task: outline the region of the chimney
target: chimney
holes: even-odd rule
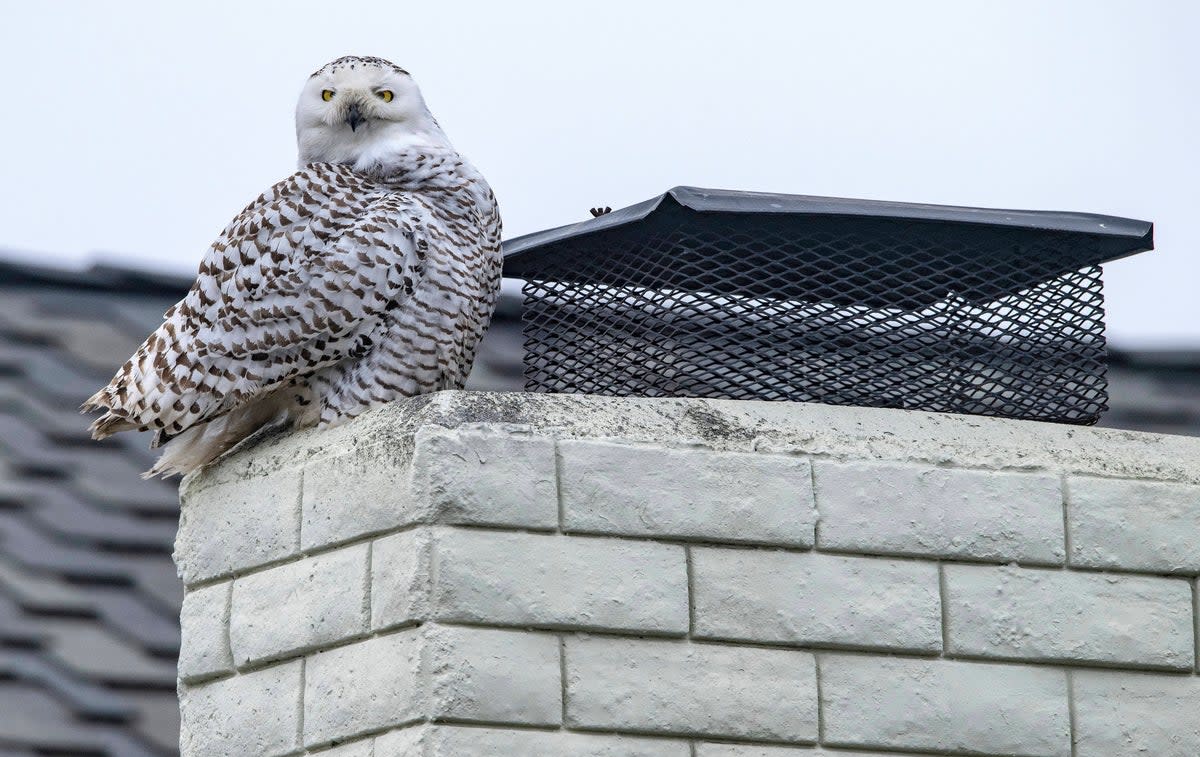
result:
[[[1091,757],[1200,754],[1200,678],[1196,677],[1195,580],[1200,571],[1200,439],[911,411],[783,403],[448,392],[390,405],[340,428],[279,436],[242,450],[184,482],[176,561],[186,586],[179,667],[183,756],[481,757],[494,755],[592,757],[793,757],[956,754]]]

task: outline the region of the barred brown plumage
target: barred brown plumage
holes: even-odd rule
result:
[[[84,404],[84,410],[104,410],[91,428],[96,439],[134,428],[156,430],[154,445],[166,444],[164,455],[147,475],[185,473],[208,462],[265,425],[283,423],[294,427],[337,424],[386,401],[463,385],[499,292],[501,223],[495,198],[482,175],[456,152],[427,109],[409,74],[380,59],[349,57],[331,63],[311,77],[296,109],[301,168],[248,205],[228,226],[204,256],[194,286],[107,385]],[[394,94],[386,103],[371,93],[384,85]],[[330,102],[313,93],[336,91]],[[353,106],[353,124],[344,115]]]

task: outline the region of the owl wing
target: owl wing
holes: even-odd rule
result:
[[[305,375],[361,354],[369,344],[368,334],[387,312],[409,298],[422,274],[428,220],[423,206],[404,193],[389,191],[341,166],[314,163],[273,187],[240,213],[205,254],[196,280],[186,297],[165,313],[163,324],[146,340],[106,387],[87,401],[83,409],[107,411],[91,427],[96,439],[127,429],[157,430],[155,445]]]

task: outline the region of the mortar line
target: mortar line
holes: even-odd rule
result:
[[[373,550],[374,540],[367,542],[367,551],[364,577],[363,614],[363,632],[369,632],[373,624],[372,619],[373,566]]]
[[[418,630],[429,623],[423,620],[412,620],[364,633],[360,632],[319,646],[307,645],[283,654],[255,660],[241,666],[235,665],[234,670],[199,679],[186,685],[199,685],[249,674],[265,669],[288,664],[312,655],[342,648],[370,640]],[[459,627],[478,627],[465,624],[453,624]]]
[[[1193,671],[1200,672],[1200,580],[1193,579],[1189,579],[1192,597],[1193,639],[1194,654],[1193,667]]]
[[[1077,757],[1077,723],[1075,703],[1074,670],[1066,670],[1066,676],[1068,703],[1068,710],[1071,757]]]
[[[825,733],[824,713],[825,707],[823,697],[822,679],[821,668],[822,655],[814,654],[814,667],[816,691],[817,709],[817,738],[816,742],[818,746],[824,745]]]
[[[948,591],[945,565],[939,560],[937,564],[938,568],[939,597],[942,643],[942,648],[940,656],[944,657],[950,650],[949,625],[949,607],[947,599],[948,595]]]
[[[1015,565],[1019,568],[1033,570],[1062,570],[1065,564],[1000,557],[941,556],[932,554],[898,553],[868,548],[817,548],[781,543],[742,541],[735,542],[719,541],[714,538],[694,538],[671,535],[618,534],[586,531],[563,531],[564,536],[672,545],[804,554],[813,553],[837,556],[927,563],[936,561],[954,565],[1000,566]],[[222,573],[186,584],[185,589],[189,592],[268,570],[389,536],[439,525],[450,529],[538,535],[553,535],[561,532],[552,529],[465,523],[439,524],[422,521],[407,523],[359,535],[351,539],[313,548],[291,555]],[[1101,575],[1195,579],[1200,573],[1196,571],[1163,571],[1068,565],[1068,569],[1073,572]]]
[[[809,461],[809,467],[810,491],[812,498],[812,503],[814,519],[812,551],[816,551],[820,544],[820,533],[822,522],[820,505],[817,496],[817,468],[810,456]]]
[[[498,728],[549,733],[560,732],[564,733],[622,737],[650,740],[684,742],[694,741],[697,745],[707,743],[748,747],[766,747],[781,748],[807,754],[815,748],[824,748],[829,756],[842,755],[844,750],[850,750],[847,754],[859,755],[862,747],[849,747],[841,745],[822,747],[809,737],[797,740],[787,736],[768,737],[736,736],[724,734],[698,733],[694,730],[651,730],[647,728],[622,728],[578,726],[556,731],[547,727],[508,723],[481,723],[477,721],[439,720],[439,724],[465,728]],[[941,750],[935,749],[922,750],[920,757],[935,755],[939,757],[984,757],[979,751],[972,752]],[[885,748],[889,757],[917,757],[916,753],[909,751],[895,751],[890,746]]]
[[[450,716],[432,720],[431,725],[451,727],[462,730],[493,730],[497,729],[546,734],[589,734],[593,735],[635,737],[641,739],[660,741],[687,741],[693,738],[708,740],[705,736],[698,736],[693,732],[665,732],[596,727],[578,726],[565,728],[556,725],[470,720],[461,720]],[[778,741],[746,740],[735,741],[740,744],[764,744],[784,746],[794,745],[794,742]],[[715,736],[711,739],[719,741],[722,737]],[[726,737],[725,742],[734,742]],[[393,728],[389,726],[384,732]]]
[[[686,581],[688,612],[688,630],[686,636],[689,640],[695,635],[695,582],[692,549],[688,544],[685,548],[685,559]]]
[[[561,723],[560,728],[565,729],[568,724],[568,703],[567,680],[566,653],[566,641],[565,634],[558,634],[559,653],[561,713]]]
[[[1070,494],[1069,490],[1067,473],[1060,476],[1060,488],[1062,500],[1062,515],[1064,534],[1064,557],[1062,566],[1064,570],[1071,568],[1072,542],[1069,521]]]
[[[1141,480],[1139,471],[1116,472],[1060,463],[1041,463],[969,462],[947,461],[938,456],[919,456],[887,455],[875,457],[864,451],[833,452],[795,448],[776,449],[767,447],[747,451],[754,454],[781,455],[795,457],[805,456],[813,460],[822,460],[838,464],[865,463],[875,465],[907,465],[945,470],[955,470],[996,473],[1073,475],[1106,480],[1119,481]],[[1193,477],[1166,475],[1147,479],[1157,482],[1195,485],[1200,479]],[[735,452],[743,451],[704,447],[703,450]],[[646,443],[664,445],[665,441]]]
[[[344,746],[371,742],[377,737],[421,727],[426,724],[425,720],[419,718],[406,720],[371,729],[346,738],[336,737],[317,742],[308,747],[302,747],[300,751],[287,753],[286,757],[293,757],[300,754],[317,756],[327,754],[330,750]],[[374,746],[372,742],[372,753]]]
[[[297,742],[301,750],[305,749],[304,738],[304,721],[305,699],[306,677],[306,658],[300,657],[300,681],[298,701],[297,728]]]
[[[237,661],[233,654],[232,639],[232,607],[234,584],[234,580],[230,580],[226,589],[226,595],[223,610],[223,631],[226,649],[229,649],[231,665],[236,672],[237,665]]]
[[[358,546],[364,543],[407,532],[439,525],[434,523],[419,521],[368,532],[349,539],[319,546],[282,557],[272,559],[187,583],[184,587],[186,591],[192,591],[263,572],[274,568],[292,564],[307,559]],[[491,530],[502,530],[512,532],[532,532],[546,534],[554,533],[550,531],[534,531],[530,529],[485,527]]]
[[[432,660],[429,639],[431,629],[428,625],[419,627],[418,670],[419,694],[421,705],[418,709],[416,723],[425,724],[432,724],[434,719],[432,709],[433,683]]]
[[[297,498],[295,509],[297,515],[296,538],[296,546],[298,551],[302,551],[304,542],[303,537],[304,523],[303,500],[304,502],[305,471],[306,465],[301,465],[298,473]]]
[[[740,540],[736,541],[721,541],[715,536],[690,536],[675,534],[656,535],[640,533],[618,533],[576,529],[562,532],[565,536],[583,538],[684,546],[709,547],[721,549],[780,552],[792,554],[807,554],[812,553],[836,556],[928,563],[942,561],[948,564],[956,564],[1001,567],[1014,565],[1023,569],[1061,571],[1063,562],[1008,556],[979,556],[889,551],[883,548],[865,547],[814,547],[782,542]],[[1184,571],[1170,571],[1082,566],[1070,566],[1071,570],[1077,572],[1121,576],[1146,576],[1172,578],[1200,576],[1200,570]],[[556,532],[526,527],[470,523],[445,524],[450,528],[473,531],[550,535]]]
[[[553,438],[554,468],[557,512],[558,522],[556,532],[560,534],[565,533],[565,509],[562,488],[563,475],[562,474],[562,457],[558,438]]]
[[[701,638],[651,633],[644,630],[534,625],[520,625],[436,620],[437,627],[502,630],[524,630],[532,634],[560,637],[576,634],[633,642],[679,642],[704,646],[735,646],[746,649],[760,649],[832,654],[876,658],[894,658],[925,661],[944,659],[953,662],[1011,667],[1033,667],[1066,670],[1096,670],[1179,677],[1196,677],[1194,668],[1179,669],[1158,665],[1090,660],[1086,661],[1025,657],[993,657],[981,655],[932,652],[908,648],[862,646],[822,642],[808,642],[801,644],[719,636]],[[431,624],[428,620],[413,620],[334,641],[320,647],[306,647],[284,656],[258,660],[228,672],[202,678],[187,685],[198,685],[226,679],[287,663],[316,652],[324,652],[377,638],[415,631]]]
[[[419,605],[419,613],[432,621],[436,614],[436,606],[441,600],[439,595],[441,564],[441,539],[442,533],[431,529],[426,532],[427,538],[423,544],[418,539],[419,564],[427,560],[428,569],[425,573],[422,588],[424,595]]]

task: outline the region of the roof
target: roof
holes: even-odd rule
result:
[[[1200,435],[1200,349],[1177,349],[1133,350],[1109,349],[1109,411],[1102,416],[1098,425],[1115,428],[1125,428],[1158,433]]]
[[[161,313],[183,295],[191,280],[105,266],[75,271],[0,261],[0,754],[89,754],[131,757],[177,754],[178,724],[175,665],[179,644],[178,617],[182,592],[171,557],[178,516],[176,481],[143,481],[139,474],[154,462],[147,434],[120,434],[99,443],[91,440],[86,430],[89,420],[76,410],[161,321]],[[512,389],[520,387],[519,299],[505,297],[471,383],[480,389]]]
[[[145,435],[122,434],[100,443],[91,441],[76,407],[111,375],[116,366],[158,322],[163,310],[182,295],[190,280],[116,268],[70,271],[0,261],[0,754],[35,755],[90,754],[116,757],[175,754],[178,724],[175,684],[180,586],[170,557],[178,515],[174,482],[142,481],[139,475],[153,460]],[[1200,352],[1116,353],[1112,369],[1112,410],[1101,425],[1200,435]],[[507,293],[484,343],[468,388],[514,390],[521,389],[520,299]]]
[[[0,747],[75,754],[87,751],[117,755],[169,754],[174,752],[177,727],[174,662],[179,642],[177,619],[181,594],[170,555],[178,513],[173,483],[142,481],[138,474],[152,462],[146,435],[122,435],[100,443],[89,441],[86,419],[75,408],[104,382],[185,289],[185,281],[152,280],[139,272],[108,269],[74,272],[0,262]]]

